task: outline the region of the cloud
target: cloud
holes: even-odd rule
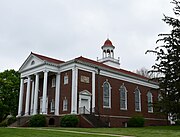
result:
[[[143,67],[149,68],[154,62],[154,56],[144,54],[147,49],[151,49],[156,46],[155,42],[158,38],[157,35],[162,32],[166,32],[169,28],[162,22],[163,12],[172,15],[172,5],[170,1],[158,0],[128,0],[124,1],[116,0],[93,0],[89,1],[79,0],[33,0],[29,1],[19,0],[2,0],[0,3],[0,57],[0,71],[11,68],[18,69],[31,51],[64,60],[68,60],[82,55],[83,56],[96,60],[96,57],[101,58],[101,48],[108,35],[116,48],[115,51],[115,56],[121,58],[121,67],[130,70],[134,70]]]

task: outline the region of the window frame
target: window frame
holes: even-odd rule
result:
[[[66,97],[65,97],[63,101],[63,111],[67,111],[68,109],[68,101]]]
[[[149,113],[153,113],[153,96],[151,92],[149,91],[148,90],[147,97],[147,103],[148,111]]]
[[[69,78],[67,74],[65,74],[64,77],[64,85],[68,84],[69,80]]]
[[[127,110],[128,109],[127,106],[127,92],[128,92],[125,86],[124,85],[124,84],[120,87],[119,92],[120,90],[120,110]],[[124,98],[121,97],[122,94],[121,93],[122,92],[124,91]],[[122,105],[126,107],[121,107],[121,103],[124,102],[124,105]],[[122,89],[123,89],[123,90],[122,91]]]
[[[53,77],[51,82],[51,86],[52,88],[56,87],[56,79],[57,78]]]
[[[106,80],[103,84],[102,88],[103,87],[103,108],[111,108],[111,87],[110,83]],[[108,86],[108,96],[106,97],[104,96],[105,94],[105,84],[109,85]],[[105,101],[108,97],[108,105],[105,105]]]
[[[137,88],[135,89],[135,92],[134,92],[135,95],[134,97],[135,97],[135,111],[137,111],[137,112],[141,112],[141,93],[140,90]],[[139,109],[138,110],[136,106],[138,104],[138,107]],[[137,99],[136,96],[138,97],[138,101],[136,100]],[[136,95],[136,94],[138,94]]]
[[[50,111],[51,113],[55,112],[55,102],[53,98],[50,103]]]

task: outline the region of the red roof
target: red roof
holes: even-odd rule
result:
[[[106,46],[111,47],[111,46],[114,47],[112,43],[108,38],[104,43],[104,45],[102,47]]]
[[[80,57],[74,59],[77,60],[87,63],[98,66],[106,68],[112,70],[122,73],[133,76],[137,77],[147,80],[150,78],[148,78],[138,74],[134,73],[133,72],[122,69],[118,69],[104,64],[90,59],[80,56]],[[53,63],[57,64],[64,63],[66,62],[56,59],[41,55],[35,53],[31,53],[34,55],[43,60]]]
[[[150,78],[148,78],[138,74],[134,73],[133,72],[122,69],[118,69],[104,64],[93,60],[87,59],[89,58],[85,58],[81,56],[75,59],[77,60],[81,60],[79,61],[85,62],[99,66],[109,69],[120,72],[121,73],[122,73],[133,76],[137,77],[147,80]]]
[[[37,54],[32,52],[32,54],[43,60],[53,63],[58,64],[63,63],[65,62],[57,59],[56,59],[45,56]]]

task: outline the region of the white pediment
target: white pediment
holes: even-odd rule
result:
[[[88,90],[84,90],[79,93],[81,95],[91,96],[91,94]]]
[[[45,62],[36,56],[32,54],[29,55],[29,56],[25,61],[21,67],[20,66],[19,72],[22,72],[26,70],[32,69],[41,65]]]

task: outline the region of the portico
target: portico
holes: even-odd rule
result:
[[[53,76],[55,76],[55,94],[52,100],[55,100],[55,104],[56,108],[54,112],[55,115],[59,115],[59,111],[60,87],[60,73],[57,66],[56,62],[60,63],[61,61],[53,59],[49,60],[52,62],[46,62],[49,58],[32,53],[26,60],[19,70],[21,74],[20,91],[19,97],[18,116],[26,115],[24,116],[39,114],[37,113],[44,114],[48,114],[48,109],[49,105],[47,104],[48,102],[48,79],[52,77]],[[40,82],[42,83],[42,87],[40,87]],[[41,95],[40,91],[41,92],[43,93]],[[41,97],[41,102],[40,100]],[[23,103],[24,100],[24,105]]]

